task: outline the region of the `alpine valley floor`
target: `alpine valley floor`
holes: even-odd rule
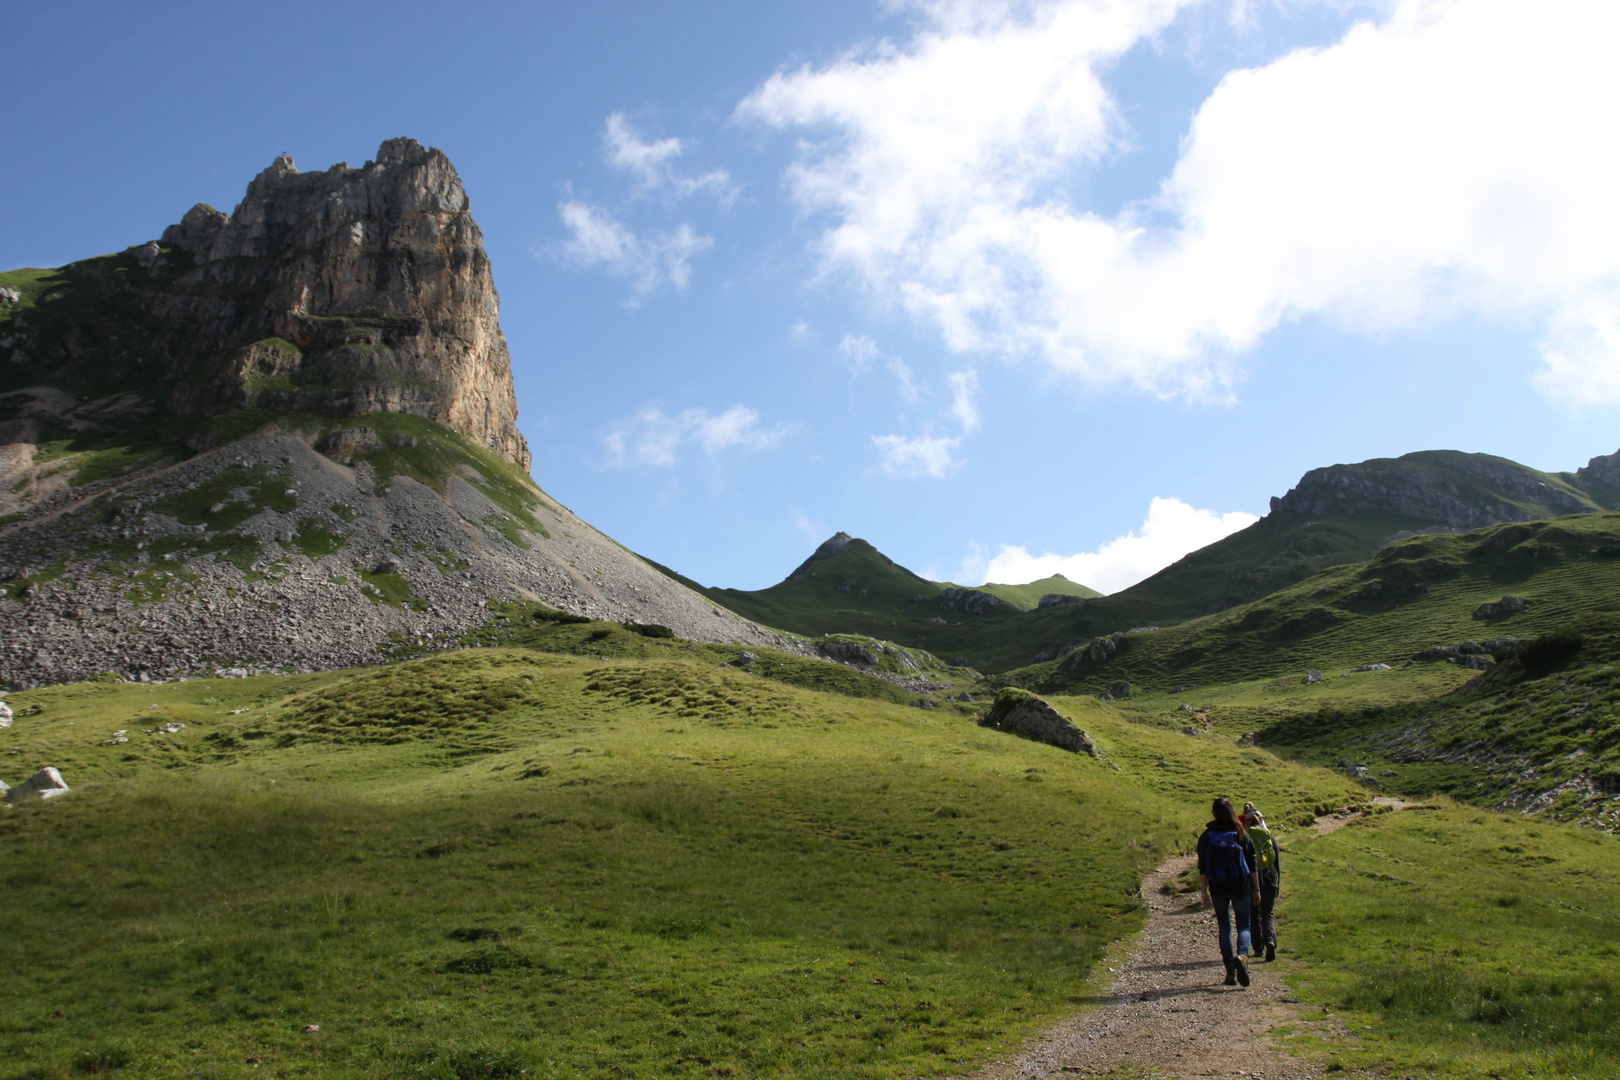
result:
[[[1306,1012],[1272,1036],[1300,1060],[1370,1075],[1606,1075],[1616,1049],[1612,961],[1620,934],[1609,898],[1620,879],[1620,849],[1609,835],[1440,801],[1305,842],[1306,820],[1369,800],[1367,788],[1339,772],[1292,762],[1213,726],[1185,735],[1163,703],[1052,698],[1099,746],[1095,759],[980,727],[977,702],[923,710],[896,699],[895,684],[825,660],[732,647],[629,634],[615,624],[539,622],[524,648],[500,643],[357,671],[161,683],[91,682],[13,693],[14,725],[0,733],[0,766],[13,783],[46,763],[61,767],[74,792],[0,816],[9,897],[0,914],[0,960],[17,976],[0,989],[0,1077],[430,1076],[695,1076],[889,1077],[960,1074],[1012,1055],[1089,1004],[1102,958],[1145,924],[1141,879],[1194,841],[1213,791],[1254,800],[1291,832],[1283,973]],[[936,672],[974,696],[994,691],[960,668]]]

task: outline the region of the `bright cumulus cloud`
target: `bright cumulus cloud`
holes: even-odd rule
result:
[[[1211,510],[1195,508],[1176,498],[1154,497],[1142,527],[1101,545],[1096,551],[1069,555],[1051,554],[1031,555],[1025,547],[1004,544],[983,568],[982,581],[1020,584],[1058,574],[1109,595],[1139,582],[1190,553],[1259,521],[1255,515],[1239,511],[1221,514]]]
[[[816,245],[822,262],[936,327],[952,350],[1033,355],[1096,384],[1124,383],[1157,394],[1223,398],[1240,372],[1235,358],[1285,321],[1314,316],[1372,335],[1463,314],[1526,321],[1544,334],[1536,386],[1552,400],[1620,403],[1620,113],[1620,71],[1611,46],[1620,35],[1620,6],[1608,0],[1397,0],[1328,47],[1297,50],[1259,68],[1231,71],[1196,111],[1174,168],[1154,197],[1114,215],[1095,214],[1069,197],[1081,178],[1127,147],[1128,132],[1103,76],[1126,51],[1166,27],[1191,0],[944,0],[915,4],[924,21],[912,40],[860,49],[826,64],[778,72],[738,105],[739,118],[806,133],[787,179],[800,206],[828,222]]]
[[[637,295],[645,295],[667,282],[679,290],[689,284],[692,258],[712,246],[712,239],[698,234],[689,224],[682,224],[673,230],[638,234],[601,208],[582,201],[565,201],[558,206],[559,217],[571,235],[551,249],[556,256],[584,267],[599,268],[630,281]]]
[[[757,411],[739,404],[717,414],[698,408],[690,408],[672,415],[654,407],[644,408],[628,419],[615,424],[603,439],[609,468],[623,468],[634,466],[669,468],[677,464],[683,449],[696,447],[710,458],[728,450],[759,451],[775,445],[787,432],[787,428],[761,429]]]
[[[953,457],[962,440],[958,437],[883,435],[872,437],[872,443],[878,452],[881,470],[887,475],[894,478],[927,477],[943,479],[960,467],[960,462]]]

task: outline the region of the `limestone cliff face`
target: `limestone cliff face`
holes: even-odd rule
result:
[[[442,152],[401,137],[383,143],[375,160],[355,169],[341,163],[321,172],[301,173],[285,153],[254,179],[231,216],[200,204],[136,256],[151,264],[192,261],[150,301],[151,314],[186,329],[172,406],[181,413],[213,414],[249,407],[337,416],[382,412],[412,412],[459,430],[526,469],[530,463],[529,448],[514,424],[517,412],[508,351],[498,320],[498,300],[482,238],[455,168]]]
[[[1535,520],[1551,516],[1608,509],[1604,499],[1565,476],[1544,473],[1505,459],[1488,455],[1440,451],[1410,454],[1396,459],[1375,459],[1353,465],[1337,465],[1309,471],[1284,497],[1271,499],[1271,511],[1311,516],[1364,512],[1381,512],[1426,519],[1454,529],[1472,529],[1502,522]]]

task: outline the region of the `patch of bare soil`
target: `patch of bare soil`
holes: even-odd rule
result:
[[[1142,882],[1141,895],[1152,916],[1140,937],[1118,958],[1104,961],[1113,978],[1106,991],[1091,999],[1081,1012],[1036,1037],[1012,1060],[992,1062],[963,1080],[1009,1080],[1064,1075],[1129,1077],[1158,1080],[1215,1077],[1248,1077],[1260,1080],[1314,1080],[1326,1074],[1320,1065],[1298,1059],[1273,1046],[1269,1033],[1281,1023],[1307,1029],[1325,1023],[1305,1021],[1281,974],[1303,965],[1281,958],[1272,963],[1250,959],[1251,987],[1225,987],[1214,914],[1203,908],[1196,895],[1161,892],[1161,887],[1196,864],[1191,855],[1168,859]],[[1312,828],[1321,836],[1366,815],[1352,811],[1321,817]],[[1283,914],[1288,900],[1286,871],[1278,914]],[[1404,802],[1379,798],[1373,802],[1400,810]],[[1279,928],[1280,947],[1287,949],[1286,924]]]

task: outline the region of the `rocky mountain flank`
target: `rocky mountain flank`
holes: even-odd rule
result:
[[[804,645],[722,609],[648,565],[547,497],[526,473],[530,452],[515,425],[515,393],[488,260],[458,177],[443,153],[397,138],[364,166],[301,175],[285,155],[255,179],[232,216],[196,206],[159,241],[57,270],[0,273],[0,471],[8,499],[0,509],[0,682],[19,687],[112,674],[147,679],[224,667],[330,669],[447,646],[490,617],[490,603],[525,598],[598,619],[667,625],[682,637],[806,651]]]
[[[1271,498],[1271,511],[1313,517],[1334,514],[1381,512],[1431,520],[1441,527],[1466,530],[1502,523],[1620,508],[1620,453],[1591,459],[1587,466],[1572,473],[1547,474],[1501,457],[1445,451],[1432,451],[1310,470],[1284,496]]]

